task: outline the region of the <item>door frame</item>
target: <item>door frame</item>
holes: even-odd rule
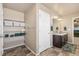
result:
[[[1,12],[2,10],[1,14],[1,18],[0,18],[2,22],[2,35],[1,33],[0,37],[2,41],[2,44],[0,43],[2,46],[2,47],[1,51],[0,56],[2,56],[4,51],[3,48],[3,38],[4,40],[3,33],[4,35],[3,30],[3,4],[1,3],[0,2]],[[1,48],[1,47],[0,46],[0,48]]]
[[[79,18],[79,16],[72,18],[72,43],[75,44],[74,33],[74,20],[77,18]]]

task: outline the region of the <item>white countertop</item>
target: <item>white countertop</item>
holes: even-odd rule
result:
[[[63,33],[58,33],[54,32],[53,35],[66,35],[68,33],[62,32]]]

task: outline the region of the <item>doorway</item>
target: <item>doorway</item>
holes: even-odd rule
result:
[[[73,30],[74,42],[74,44],[79,45],[79,17],[78,17],[76,19],[75,17],[73,24],[74,22],[73,28],[74,26]]]

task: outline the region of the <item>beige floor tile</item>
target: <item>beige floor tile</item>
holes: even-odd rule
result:
[[[25,46],[22,46],[18,47],[4,51],[3,57],[4,56],[27,56],[27,54],[31,53],[30,56],[32,55],[32,56],[34,55],[30,52],[32,51],[29,51]]]

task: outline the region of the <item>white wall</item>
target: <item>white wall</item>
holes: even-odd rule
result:
[[[24,13],[11,9],[7,8],[4,8],[4,19],[9,19],[19,21],[24,21]]]
[[[3,16],[5,20],[8,19],[8,20],[17,21],[24,21],[24,13],[14,10],[6,8],[4,8],[3,11],[4,11],[4,15]],[[11,37],[7,38],[4,38],[4,49],[6,49],[11,48],[17,46],[25,44],[24,43],[24,36],[18,36],[20,37],[15,37],[9,38]],[[4,34],[8,33],[9,34],[13,34],[18,32],[22,32],[22,29],[24,32],[24,27],[10,27],[4,26]]]
[[[35,5],[27,12],[25,12],[25,16],[26,28],[26,38],[25,40],[26,44],[25,42],[26,46],[28,46],[35,54],[36,52],[36,5]]]

